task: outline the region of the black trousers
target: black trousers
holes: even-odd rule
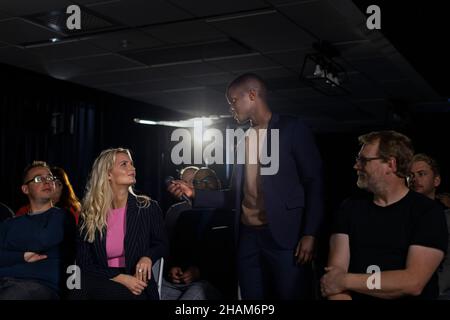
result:
[[[159,296],[156,284],[152,278],[148,283],[147,288],[143,291],[141,295],[134,295],[128,288],[121,284],[93,273],[86,272],[82,272],[81,277],[81,289],[77,290],[77,289],[71,290],[70,299],[75,300],[81,299],[82,300],[159,300]],[[126,273],[123,269],[121,273]]]
[[[56,291],[36,281],[30,280],[13,278],[9,277],[0,278],[0,300],[55,300],[60,299]]]
[[[275,299],[283,300],[304,299],[312,299],[312,270],[311,265],[296,265],[295,248],[287,249],[278,246],[272,236],[268,227],[250,227],[241,224],[239,229],[239,238],[237,262],[238,268],[238,275],[241,295],[244,300],[252,300]]]

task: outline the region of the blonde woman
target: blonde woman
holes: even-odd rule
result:
[[[136,181],[136,171],[129,150],[119,148],[104,150],[94,162],[88,183],[86,193],[82,203],[82,210],[79,225],[80,229],[77,245],[77,263],[81,270],[82,298],[93,299],[159,299],[156,283],[152,277],[151,269],[154,262],[167,254],[168,246],[161,211],[157,203],[142,195],[136,195],[132,188]]]

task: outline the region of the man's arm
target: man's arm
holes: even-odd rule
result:
[[[407,295],[417,296],[421,294],[423,289],[426,285],[438,267],[444,256],[444,254],[441,250],[433,248],[416,245],[411,245],[409,249],[407,257],[406,268],[402,270],[385,271],[380,273],[381,279],[381,289],[369,289],[367,285],[367,280],[371,274],[347,274],[344,281],[346,289],[369,295],[376,297],[388,299],[392,299]]]
[[[333,234],[330,239],[330,247],[328,261],[328,266],[337,268],[343,271],[343,272],[347,272],[349,267],[350,257],[349,238],[347,234]],[[328,296],[328,299],[333,300],[350,300],[352,299],[349,293],[344,291],[344,292],[334,294]],[[324,288],[322,288],[322,294],[325,295]]]
[[[444,255],[442,251],[438,249],[416,245],[409,246],[409,248],[406,265],[406,269],[380,272],[380,288],[370,288],[367,284],[369,278],[373,274],[356,274],[348,273],[337,265],[332,265],[327,269],[327,273],[323,276],[321,281],[323,294],[327,296],[333,295],[345,291],[352,291],[384,299],[393,299],[405,296],[416,296],[420,295],[422,291],[438,267]]]
[[[324,209],[323,205],[324,201],[323,170],[321,157],[311,130],[298,120],[295,127],[294,134],[292,138],[293,144],[293,152],[296,164],[305,192],[304,224],[302,227],[302,233],[306,235],[317,236],[324,216]]]
[[[24,257],[24,252],[16,251],[12,251],[1,248],[0,249],[0,267],[5,267],[25,262]]]

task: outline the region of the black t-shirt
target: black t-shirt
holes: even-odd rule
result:
[[[367,273],[367,268],[371,265],[378,265],[381,271],[405,269],[409,246],[416,245],[440,249],[445,253],[447,249],[447,226],[443,210],[435,202],[420,194],[410,191],[407,195],[397,202],[385,207],[377,206],[373,201],[373,196],[368,194],[348,199],[342,205],[336,217],[332,233],[343,233],[349,235],[350,257],[349,273]],[[438,295],[438,287],[437,274],[436,271],[418,298],[423,299],[435,299]],[[373,297],[356,293],[352,293],[353,299],[362,299]]]

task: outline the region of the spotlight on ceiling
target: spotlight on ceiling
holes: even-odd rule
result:
[[[321,42],[313,45],[316,52],[308,54],[305,56],[303,65],[301,70],[300,79],[314,89],[328,96],[338,96],[351,94],[348,90],[341,85],[349,80],[346,70],[333,59],[339,55],[339,52],[329,44],[325,42]]]

